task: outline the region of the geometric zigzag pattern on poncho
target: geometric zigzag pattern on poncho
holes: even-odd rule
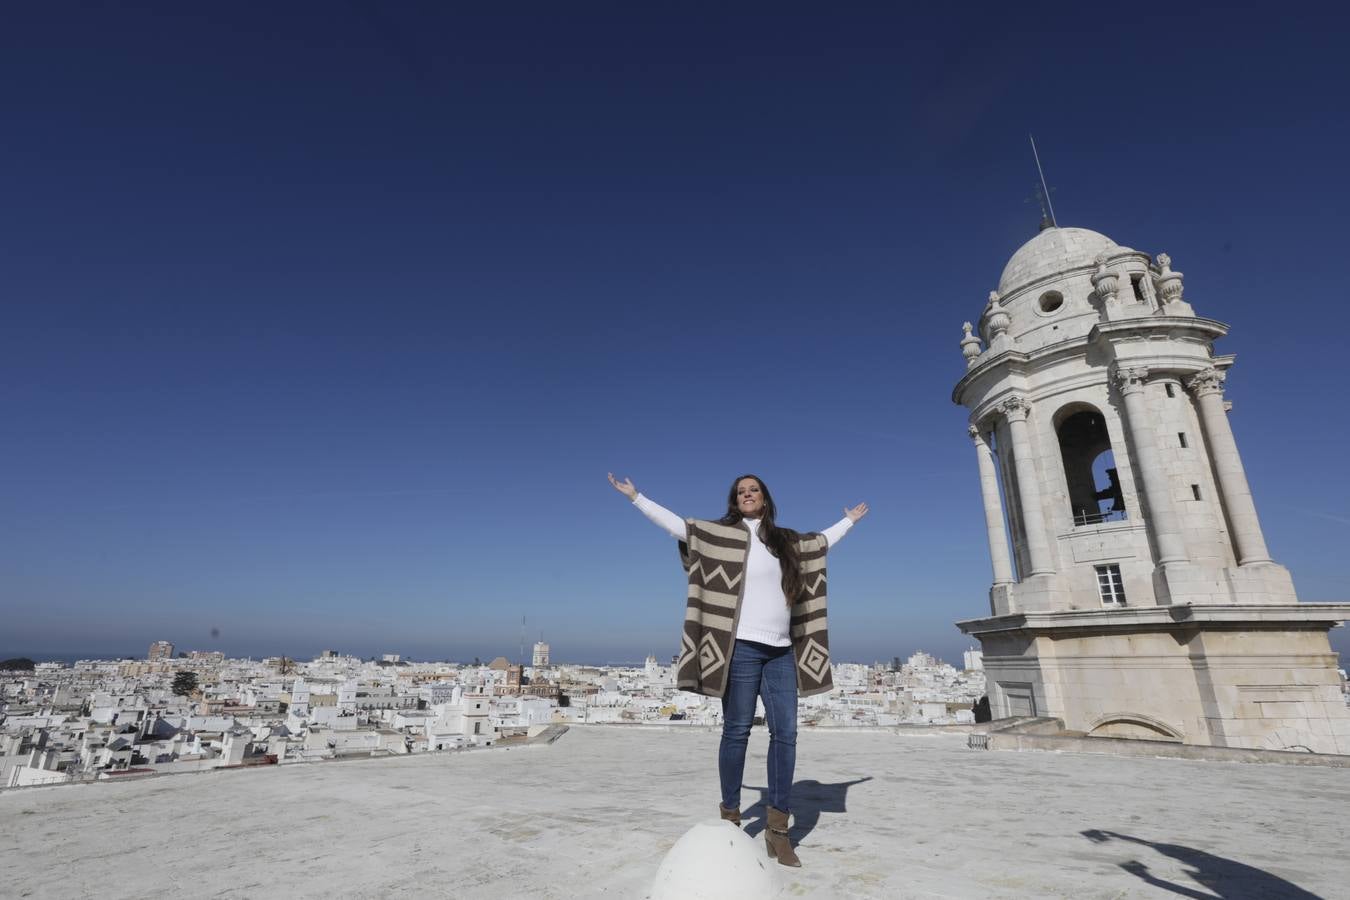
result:
[[[728,574],[724,565],[719,564],[709,570],[700,559],[691,566],[688,573],[690,578],[699,577],[704,586],[712,587],[714,577],[720,578],[726,588],[732,591],[736,590],[743,576],[743,572],[738,573],[733,577]]]

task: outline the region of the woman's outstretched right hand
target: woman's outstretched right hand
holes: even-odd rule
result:
[[[621,482],[616,479],[612,472],[607,474],[609,481],[614,488],[631,500],[635,500],[638,494],[637,490],[634,486],[630,478],[626,478]]]

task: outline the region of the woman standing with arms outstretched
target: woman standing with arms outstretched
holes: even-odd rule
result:
[[[720,817],[740,826],[740,797],[746,750],[758,696],[763,702],[769,733],[766,850],[783,865],[801,866],[787,835],[795,765],[798,698],[832,689],[826,626],[825,554],[868,510],[866,503],[845,510],[845,517],[823,532],[801,534],[776,525],[776,509],[767,487],[756,475],[742,475],[732,483],[725,516],[715,521],[683,519],[637,492],[631,480],[619,481],[610,472],[609,481],[649,518],[680,541],[681,559],[689,578],[688,602],[677,669],[677,687],[722,699],[723,727],[718,759],[721,790]]]

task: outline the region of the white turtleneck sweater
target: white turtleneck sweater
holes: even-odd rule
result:
[[[788,646],[791,642],[789,634],[790,612],[781,585],[781,571],[779,563],[758,535],[759,520],[746,518],[741,521],[751,534],[736,638],[776,646]],[[639,493],[633,502],[648,518],[678,540],[684,540],[687,531],[682,518]],[[852,527],[853,521],[845,517],[821,533],[832,548]]]

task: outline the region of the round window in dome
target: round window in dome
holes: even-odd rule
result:
[[[1063,304],[1063,295],[1057,291],[1052,290],[1046,292],[1041,295],[1038,301],[1038,307],[1041,313],[1046,314],[1050,314],[1055,312],[1061,308]]]

